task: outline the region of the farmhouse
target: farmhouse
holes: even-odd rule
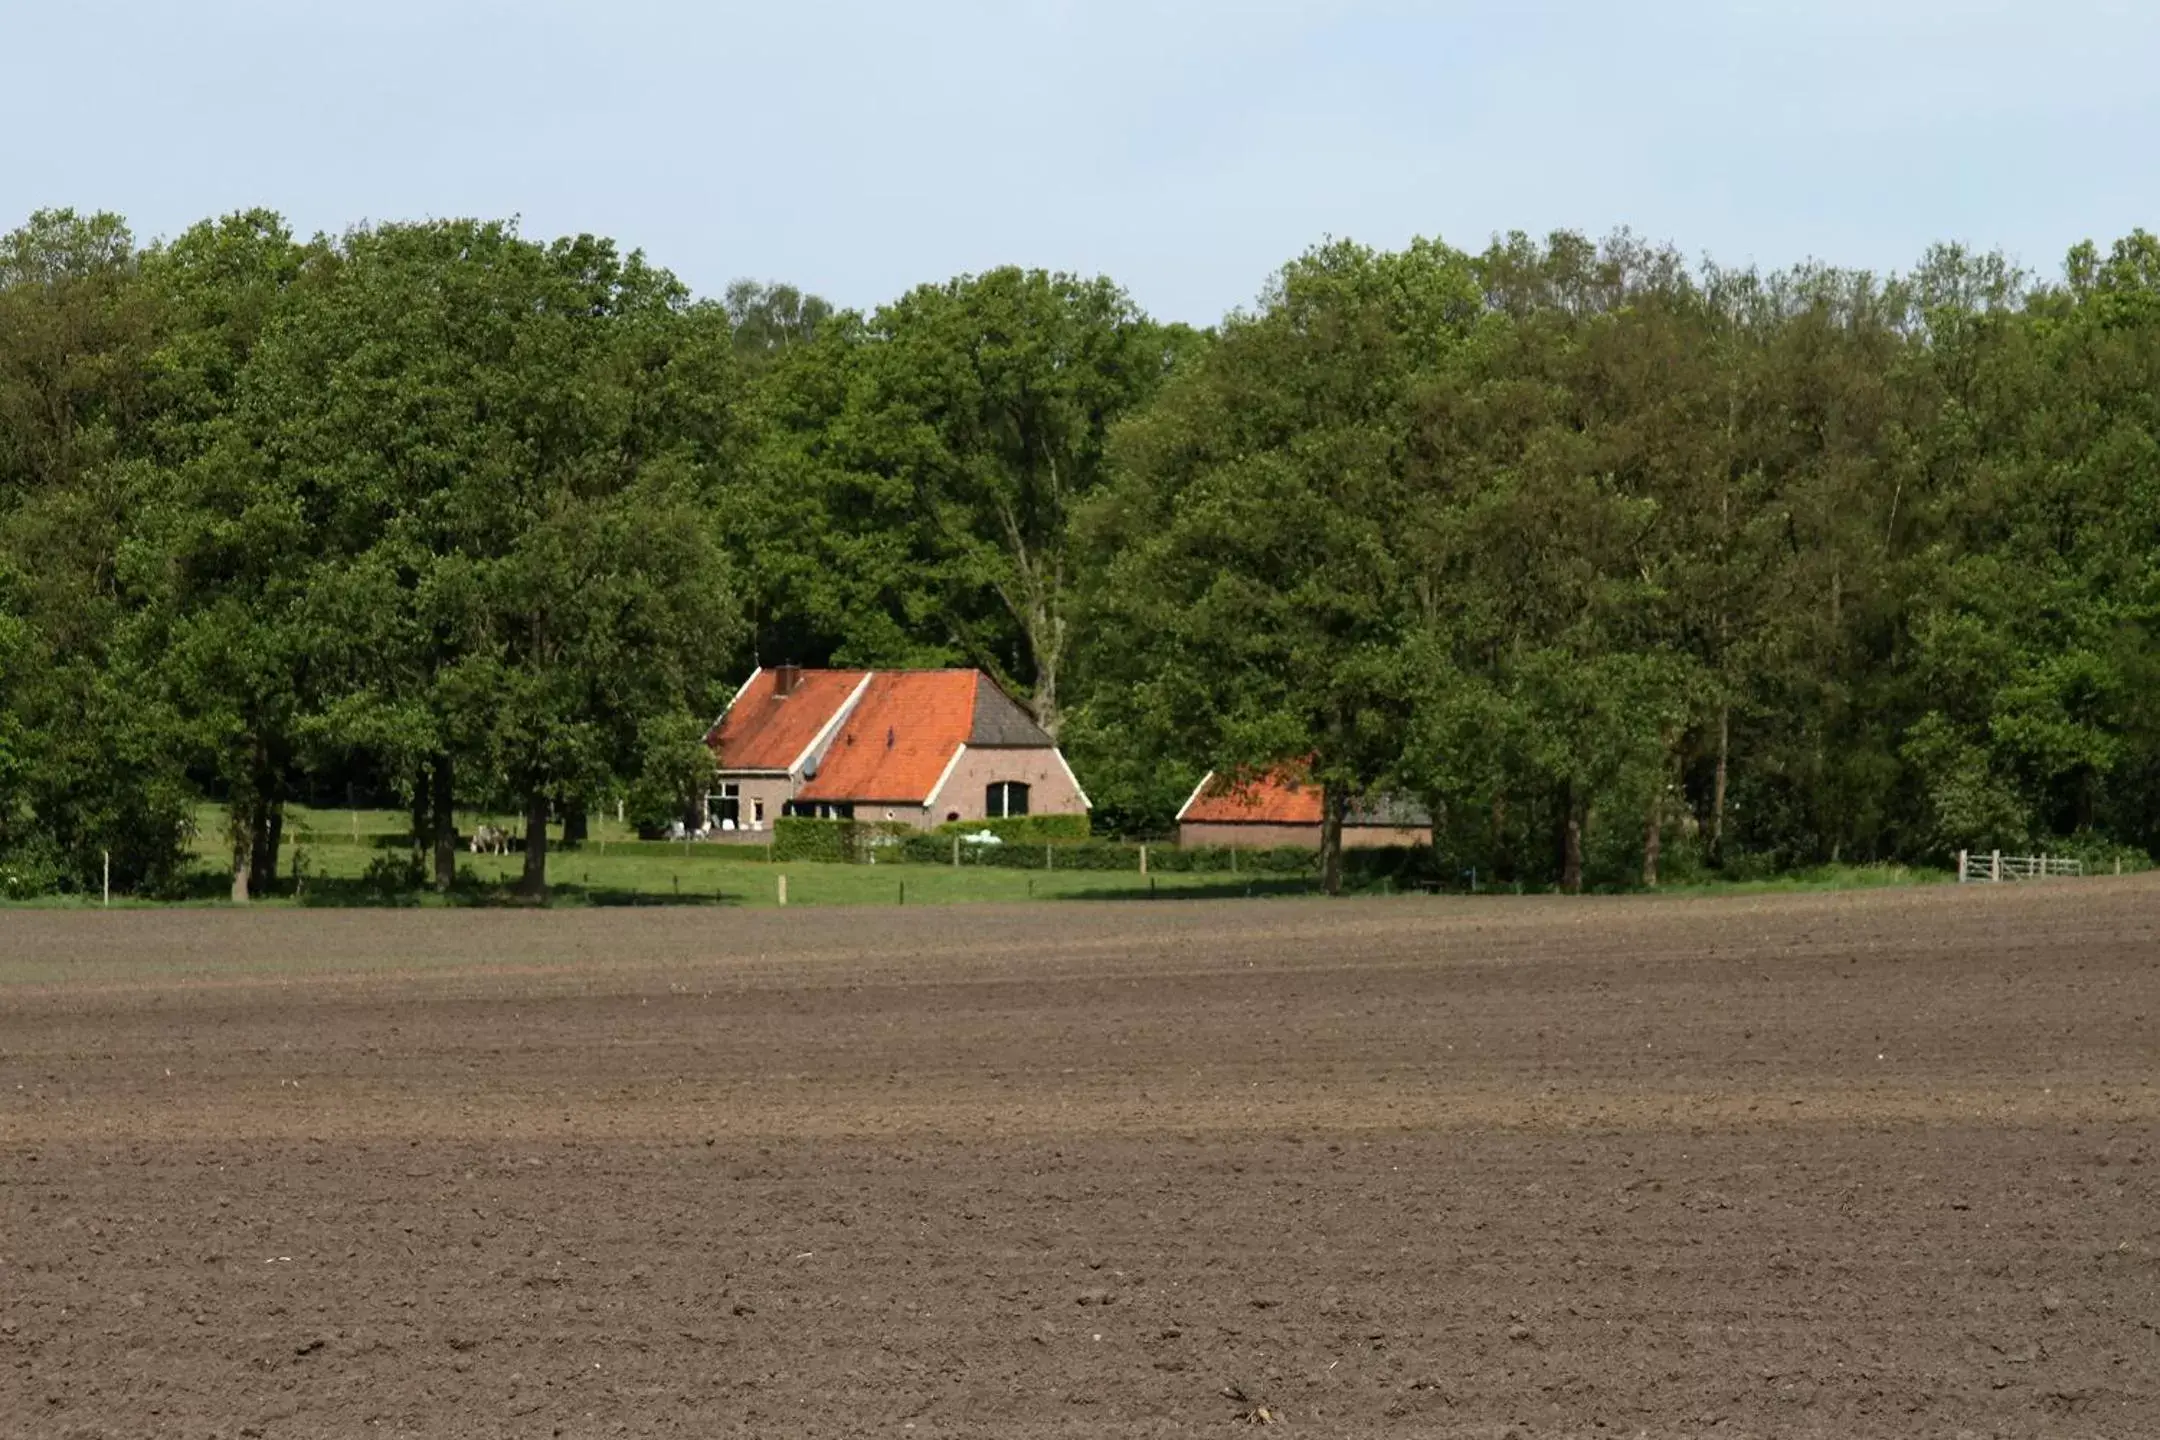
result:
[[[1300,774],[1296,767],[1284,766],[1241,782],[1209,772],[1177,814],[1180,846],[1225,846],[1255,848],[1302,846],[1318,849],[1321,844],[1323,789]],[[1395,795],[1352,799],[1345,817],[1342,843],[1346,849],[1431,844],[1431,818],[1422,807]]]
[[[1086,813],[1090,803],[1053,740],[988,677],[978,670],[823,670],[781,666],[755,671],[706,735],[717,764],[716,786],[707,803],[711,821],[722,836],[765,833],[780,815],[899,821],[925,828],[946,822],[1025,815]]]

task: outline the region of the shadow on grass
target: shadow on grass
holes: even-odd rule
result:
[[[1132,886],[1081,891],[1054,897],[1059,900],[1083,901],[1178,900],[1212,900],[1315,895],[1319,893],[1318,880],[1312,877],[1225,877],[1220,882],[1154,887],[1142,880]]]
[[[355,879],[313,878],[297,896],[286,885],[279,896],[306,908],[416,908],[427,907],[521,909],[526,908],[620,908],[674,906],[729,907],[744,905],[744,896],[712,891],[651,891],[603,885],[553,883],[544,902],[536,902],[518,892],[514,885],[460,883],[443,895],[430,890],[390,890]]]

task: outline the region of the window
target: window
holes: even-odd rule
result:
[[[989,818],[1022,817],[1029,813],[1029,786],[1023,782],[1006,781],[993,783],[987,786],[985,812]]]
[[[717,797],[709,797],[710,818],[713,823],[725,829],[735,828],[740,819],[739,784],[731,782],[720,784]]]
[[[757,829],[764,828],[766,816],[765,801],[761,798],[752,800],[752,828]]]

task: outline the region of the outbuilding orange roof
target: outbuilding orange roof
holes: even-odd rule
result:
[[[978,678],[974,670],[878,672],[823,754],[816,776],[805,784],[797,797],[806,800],[926,803],[961,745],[967,742],[974,727]]]
[[[801,670],[794,672],[792,692],[784,696],[777,693],[779,670],[757,670],[707,739],[724,769],[786,772],[801,758],[828,723],[834,719],[869,672],[860,670]]]
[[[1178,815],[1179,822],[1212,823],[1252,823],[1320,825],[1323,811],[1323,789],[1286,766],[1240,781],[1210,772]]]

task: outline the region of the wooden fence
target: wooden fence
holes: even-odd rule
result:
[[[1985,853],[1962,851],[1958,852],[1958,878],[1960,883],[1992,883],[2082,877],[2085,873],[2083,861],[2043,855],[2007,856],[1999,850]]]

